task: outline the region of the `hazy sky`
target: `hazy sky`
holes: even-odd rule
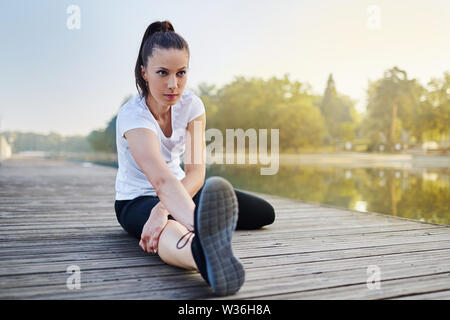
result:
[[[292,79],[310,83],[315,93],[323,93],[329,73],[333,73],[338,91],[360,101],[357,108],[363,107],[368,80],[382,77],[384,71],[396,65],[408,72],[409,77],[416,78],[424,84],[434,77],[442,77],[444,71],[450,71],[450,0],[371,0],[270,0],[221,1],[191,0],[170,1],[76,0],[0,0],[0,119],[0,130],[16,130],[46,133],[53,131],[65,135],[86,134],[95,129],[103,128],[116,113],[124,96],[136,94],[134,68],[141,40],[146,27],[155,20],[170,20],[176,29],[189,43],[191,54],[187,88],[194,88],[201,82],[222,85],[233,80],[234,76],[281,77],[287,72]],[[71,4],[80,7],[80,29],[70,30],[66,24],[71,14],[66,11]],[[368,11],[370,5],[376,8]],[[380,14],[377,20],[377,7]]]

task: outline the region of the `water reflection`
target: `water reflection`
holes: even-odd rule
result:
[[[322,203],[356,210],[382,213],[435,223],[450,225],[450,209],[449,168],[411,168],[407,169],[371,167],[367,168],[355,167],[349,168],[325,165],[320,166],[308,165],[295,166],[289,165],[281,165],[277,174],[270,176],[260,176],[259,166],[241,165],[210,165],[207,170],[207,176],[219,175],[227,179],[237,188],[302,200],[315,203]]]

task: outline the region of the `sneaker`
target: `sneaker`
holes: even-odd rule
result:
[[[194,226],[195,236],[192,242],[191,249],[198,268],[202,276],[217,295],[222,296],[233,294],[239,290],[243,284],[245,279],[245,272],[242,264],[232,251],[232,235],[236,227],[238,215],[238,202],[232,185],[226,180],[220,177],[211,177],[206,180],[194,213]]]

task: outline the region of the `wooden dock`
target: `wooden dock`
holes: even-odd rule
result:
[[[217,299],[198,273],[169,266],[158,257],[144,253],[138,245],[138,241],[125,233],[116,220],[114,209],[114,188],[116,169],[88,164],[38,159],[23,159],[16,157],[3,162],[0,168],[0,299]],[[236,231],[233,240],[234,251],[243,262],[246,269],[246,282],[237,294],[219,299],[450,299],[450,227],[374,213],[363,213],[268,195],[259,195],[271,202],[277,214],[275,223],[263,229],[254,231]],[[80,267],[80,289],[69,289],[67,268],[73,265]]]

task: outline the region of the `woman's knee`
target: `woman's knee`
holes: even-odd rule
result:
[[[238,218],[237,229],[258,229],[265,226],[272,224],[275,220],[275,211],[272,205],[267,201],[259,197],[253,196],[237,190],[239,206],[239,214]]]
[[[265,225],[269,225],[273,223],[275,220],[275,211],[273,207],[269,202],[265,201],[266,203],[266,210],[264,210],[265,214]]]
[[[260,228],[261,227],[272,224],[275,220],[275,211],[273,207],[270,203],[263,199],[261,199],[259,206],[260,210],[259,219]]]

